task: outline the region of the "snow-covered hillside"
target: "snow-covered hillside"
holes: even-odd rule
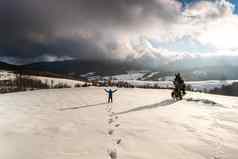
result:
[[[51,86],[51,82],[53,85],[54,86],[58,84],[65,84],[73,88],[76,85],[83,85],[84,83],[84,82],[76,80],[67,79],[59,78],[46,77],[42,76],[30,76],[31,78],[40,80],[44,83],[45,83],[50,86]]]
[[[219,88],[223,86],[224,85],[230,85],[235,82],[238,82],[238,80],[226,80],[222,81],[218,80],[211,80],[207,81],[185,81],[186,85],[190,85],[194,90],[198,90],[202,91],[207,90],[211,90],[215,88]],[[132,80],[122,80],[136,86],[145,86],[147,85],[152,87],[156,85],[160,87],[161,88],[172,88],[173,86],[173,82],[171,81],[150,81]],[[121,80],[119,80],[114,80],[114,82],[117,82]]]
[[[127,80],[136,80],[143,77],[145,74],[146,73],[142,73],[138,72],[139,73],[133,73],[129,74],[131,73],[118,75],[112,76],[111,77],[112,79]]]
[[[10,80],[15,78],[15,74],[10,71],[0,70],[0,80]]]
[[[59,84],[63,84],[67,85],[71,87],[74,87],[76,85],[83,85],[84,83],[84,82],[76,80],[67,79],[61,78],[57,78],[41,76],[36,76],[28,75],[26,76],[26,75],[22,77],[26,77],[34,79],[40,80],[44,83],[45,83],[50,86],[55,86]],[[13,72],[10,71],[0,70],[0,81],[3,80],[13,80],[17,77],[16,76]]]
[[[101,79],[100,78],[106,79],[123,80],[133,80],[150,81],[172,81],[174,78],[174,76],[164,76],[160,75],[160,72],[141,71],[129,71],[125,74],[121,74],[117,75],[109,76],[102,77],[98,76],[96,77],[101,77],[97,79]],[[90,79],[89,77],[88,79]]]
[[[110,76],[105,76],[101,78],[108,80],[107,79],[122,80],[134,80],[143,79],[141,78],[148,74],[148,75],[153,74],[148,72],[148,71],[128,71],[127,73],[123,74],[116,75]]]
[[[188,93],[184,100],[176,102],[170,99],[171,90],[129,89],[119,89],[115,95],[113,104],[106,104],[106,96],[103,88],[92,88],[65,89],[53,90],[44,90],[6,94],[0,96],[0,158],[9,159],[97,159],[155,159],[159,158],[166,159],[237,159],[238,153],[238,98],[198,93]]]
[[[112,76],[107,76],[103,77],[99,75],[98,76],[95,72],[91,72],[86,74],[84,74],[80,76],[86,78],[89,80],[99,80],[106,79],[104,80],[112,79],[115,83],[119,81],[127,82],[135,86],[139,86],[141,87],[146,86],[150,86],[152,87],[156,85],[162,88],[174,87],[173,86],[173,81],[175,77],[173,76],[159,76],[159,72],[138,71],[132,71],[125,74],[116,75]],[[230,85],[234,82],[238,82],[238,80],[205,80],[203,81],[185,81],[187,85],[191,86],[193,90],[206,91],[212,90],[215,88],[219,88],[223,86],[224,85]],[[152,78],[156,79],[156,81],[151,80]],[[198,74],[202,72],[196,72]]]

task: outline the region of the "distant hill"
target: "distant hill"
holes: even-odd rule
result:
[[[235,82],[229,85],[223,85],[223,86],[219,88],[219,87],[209,91],[209,93],[224,95],[233,96],[238,96],[238,82]]]
[[[151,67],[140,61],[132,60],[121,61],[119,60],[89,61],[83,60],[66,60],[68,61],[45,62],[41,62],[24,65],[19,66],[17,65],[13,65],[2,62],[0,62],[0,69],[8,70],[23,71],[25,74],[36,75],[55,77],[67,78],[82,79],[82,75],[94,72],[94,76],[100,77],[107,76],[111,76],[115,75],[126,74],[130,71],[147,72],[145,71],[149,72],[142,77],[141,76],[140,80],[147,80],[152,81],[163,80],[167,80],[174,76],[174,73],[178,72],[182,73],[185,80],[193,81],[208,80],[238,80],[238,66],[226,65],[211,65],[198,67],[189,68],[175,67],[175,65],[169,64],[163,66],[157,66]]]
[[[60,74],[78,76],[81,74],[83,74],[91,72],[95,72],[99,75],[103,76],[112,75],[122,74],[127,72],[129,70],[140,70],[144,69],[144,67],[138,64],[131,62],[126,62],[113,60],[107,61],[87,61],[73,60],[69,60],[67,61],[48,62],[32,63],[34,64],[24,65],[23,68],[26,69],[30,70],[45,71]]]
[[[3,70],[14,70],[18,68],[18,66],[10,64],[4,62],[0,62],[0,69]]]
[[[6,70],[8,71],[19,72],[17,73],[21,72],[22,74],[29,75],[42,76],[49,77],[62,78],[73,79],[73,77],[62,75],[64,74],[59,74],[52,72],[47,71],[47,69],[44,71],[39,70],[35,69],[36,70],[26,67],[24,66],[26,65],[17,65],[9,64],[4,62],[0,62],[0,70]]]

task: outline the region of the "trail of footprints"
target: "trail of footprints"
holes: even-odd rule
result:
[[[117,135],[115,135],[115,131],[120,127],[120,123],[118,123],[118,121],[119,117],[117,116],[112,115],[115,114],[111,111],[112,109],[112,107],[108,109],[107,110],[109,114],[108,117],[109,117],[108,122],[109,128],[108,132],[108,136],[112,138],[111,141],[112,139],[112,146],[109,147],[107,151],[108,155],[109,155],[110,159],[117,159],[118,157],[117,147],[122,141],[122,139],[118,137],[114,137]]]

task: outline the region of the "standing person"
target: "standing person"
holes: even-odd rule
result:
[[[104,89],[108,94],[108,103],[112,102],[111,103],[113,102],[113,93],[114,93],[118,90],[113,90],[112,92],[112,89],[106,90],[108,89]]]

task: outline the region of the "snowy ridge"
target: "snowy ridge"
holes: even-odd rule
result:
[[[115,80],[136,80],[141,78],[147,73],[140,72],[136,72],[138,73],[130,73],[124,74],[116,75],[109,77],[104,77],[104,79],[110,79],[111,78]]]
[[[187,85],[190,85],[195,91],[198,90],[198,91],[211,90],[215,88],[219,88],[223,86],[224,85],[229,85],[235,82],[238,82],[238,80],[226,80],[222,81],[216,80],[211,80],[207,81],[185,81],[186,86]],[[124,82],[127,82],[133,85],[138,86],[150,86],[152,87],[156,85],[161,88],[173,88],[173,82],[171,81],[150,81],[132,80],[124,80]],[[120,80],[114,80],[114,82],[118,82]],[[172,78],[171,79],[172,81]]]
[[[76,80],[67,79],[61,78],[57,78],[41,76],[25,75],[23,75],[23,77],[27,77],[29,78],[41,80],[44,84],[45,83],[50,86],[55,86],[59,84],[65,84],[71,87],[73,87],[77,84],[79,85],[83,85],[84,83],[84,82]],[[13,80],[17,77],[16,76],[13,72],[9,71],[0,70],[0,80]]]
[[[14,74],[10,71],[0,70],[0,80],[10,80],[15,78],[15,74]]]
[[[173,87],[173,83],[172,82],[174,78],[174,76],[166,76],[162,78],[158,78],[162,81],[143,81],[144,78],[152,77],[153,76],[159,72],[153,72],[149,73],[145,71],[131,71],[133,72],[129,72],[126,74],[117,75],[109,77],[105,77],[97,76],[95,72],[91,72],[80,76],[82,77],[86,77],[90,80],[100,79],[102,78],[107,80],[112,78],[114,82],[121,81],[127,82],[133,85],[138,86],[152,86],[156,85],[161,88],[169,88]],[[213,89],[222,87],[224,85],[230,85],[234,82],[238,82],[238,80],[222,80],[224,81],[218,80],[208,80],[206,81],[185,81],[186,84],[191,86],[194,90],[199,90],[204,91],[204,90],[208,91]],[[77,84],[82,85],[84,84],[84,82],[76,80],[65,79],[61,78],[55,78],[39,76],[26,76],[33,78],[41,80],[44,83],[48,83],[46,84],[51,85],[51,81],[53,81],[53,86],[54,86],[61,83],[62,84],[66,84],[71,87],[73,87]],[[15,78],[15,76],[12,72],[6,71],[0,71],[0,80],[11,80]],[[138,79],[142,79],[143,80],[138,80]],[[145,77],[143,76],[148,75]]]
[[[51,81],[53,81],[53,86],[57,85],[58,84],[65,84],[71,87],[73,87],[77,84],[82,85],[85,83],[81,81],[67,79],[59,78],[44,77],[42,76],[30,76],[31,78],[40,80],[44,83],[45,83],[50,86],[51,85]]]

